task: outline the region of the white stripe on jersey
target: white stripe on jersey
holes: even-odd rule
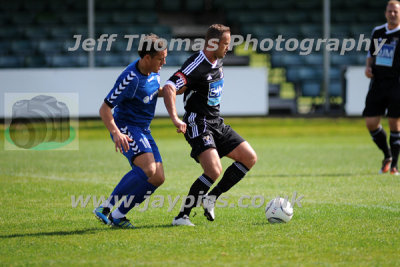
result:
[[[202,62],[205,58],[205,57],[203,53],[200,53],[193,62],[186,67],[182,72],[183,73],[186,75],[188,75]]]
[[[111,103],[115,100],[130,83],[136,76],[134,72],[132,71],[129,73],[128,73],[126,77],[125,76],[121,83],[119,83],[119,84],[114,91],[107,100]],[[135,92],[136,94],[136,89]],[[137,90],[137,87],[136,88]]]

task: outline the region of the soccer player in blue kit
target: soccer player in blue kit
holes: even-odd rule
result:
[[[96,208],[93,212],[100,221],[106,224],[122,228],[130,228],[134,227],[125,216],[133,207],[137,206],[156,190],[165,181],[162,159],[157,146],[151,134],[150,124],[154,116],[157,98],[163,95],[158,72],[166,62],[167,50],[163,48],[164,44],[157,35],[151,34],[145,36],[143,48],[138,51],[140,58],[131,63],[119,76],[114,86],[105,99],[100,109],[100,115],[114,142],[116,151],[120,151],[129,161],[132,168],[121,180],[105,203]],[[123,201],[115,210],[111,212],[113,208],[124,195],[127,201]]]

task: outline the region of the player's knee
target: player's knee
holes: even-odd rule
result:
[[[165,176],[163,175],[156,175],[152,177],[149,182],[153,184],[153,185],[157,187],[161,186],[164,182],[165,180]]]
[[[144,173],[145,173],[148,178],[153,177],[156,173],[156,165],[155,163],[153,164],[149,164],[144,168],[142,168]]]
[[[257,161],[258,160],[257,155],[255,152],[256,151],[252,151],[250,156],[249,159],[249,163],[251,166],[249,168],[253,167]]]
[[[213,166],[212,168],[208,168],[204,173],[214,181],[217,180],[220,175],[221,175],[222,171],[222,166]]]
[[[257,155],[255,151],[251,149],[251,150],[246,151],[246,153],[245,153],[240,157],[239,162],[240,162],[245,165],[248,169],[250,169],[254,166],[257,161]]]

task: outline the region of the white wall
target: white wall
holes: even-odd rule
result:
[[[364,74],[365,67],[351,66],[347,68],[345,75],[346,81],[346,99],[345,110],[347,115],[354,116],[361,116],[365,105],[365,99],[368,92],[369,84],[370,80]]]
[[[79,100],[79,116],[83,116],[87,117],[98,116],[98,109],[123,68],[96,68],[92,69],[84,68],[73,68],[69,69],[6,69],[0,70],[0,119],[10,112],[5,112],[5,108],[11,106],[10,103],[5,104],[5,93],[26,93],[30,96],[34,93],[41,94],[50,93],[77,93]],[[221,102],[221,115],[266,115],[268,110],[268,105],[267,72],[265,68],[235,67],[224,67],[225,81],[223,94]],[[161,71],[161,84],[163,85],[173,72],[177,71],[177,67],[164,67]],[[156,116],[168,116],[163,103],[163,99],[160,98],[156,110]],[[177,101],[177,109],[180,116],[184,113],[182,96],[178,96]]]

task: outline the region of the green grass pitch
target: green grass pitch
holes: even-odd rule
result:
[[[164,207],[151,207],[146,211],[132,210],[128,216],[137,228],[130,230],[112,229],[99,223],[92,214],[93,204],[92,198],[86,207],[72,207],[71,196],[107,196],[130,167],[125,158],[116,152],[105,128],[100,121],[81,121],[79,125],[79,151],[4,151],[4,141],[0,145],[0,265],[29,265],[42,266],[77,265],[184,266],[191,265],[290,266],[297,265],[400,266],[400,177],[377,174],[382,156],[371,140],[362,119],[225,118],[226,123],[230,124],[249,141],[258,154],[258,162],[243,180],[225,195],[233,208],[216,208],[216,221],[208,222],[202,214],[201,208],[193,209],[191,220],[197,227],[172,227],[171,223],[180,206],[182,199],[170,212],[167,197],[185,196],[191,184],[201,173],[201,167],[189,158],[189,147],[182,136],[176,133],[169,120],[156,118],[151,128],[163,156],[166,181],[154,194],[165,197]],[[295,206],[293,219],[287,224],[268,224],[264,214],[265,203],[262,207],[241,208],[236,205],[242,196],[263,196],[266,202],[279,195],[292,197],[293,192],[302,197],[301,207]],[[231,164],[229,159],[223,159],[224,169]],[[4,140],[4,125],[0,125],[1,129],[0,138]],[[251,200],[244,200],[245,204],[251,204]]]

